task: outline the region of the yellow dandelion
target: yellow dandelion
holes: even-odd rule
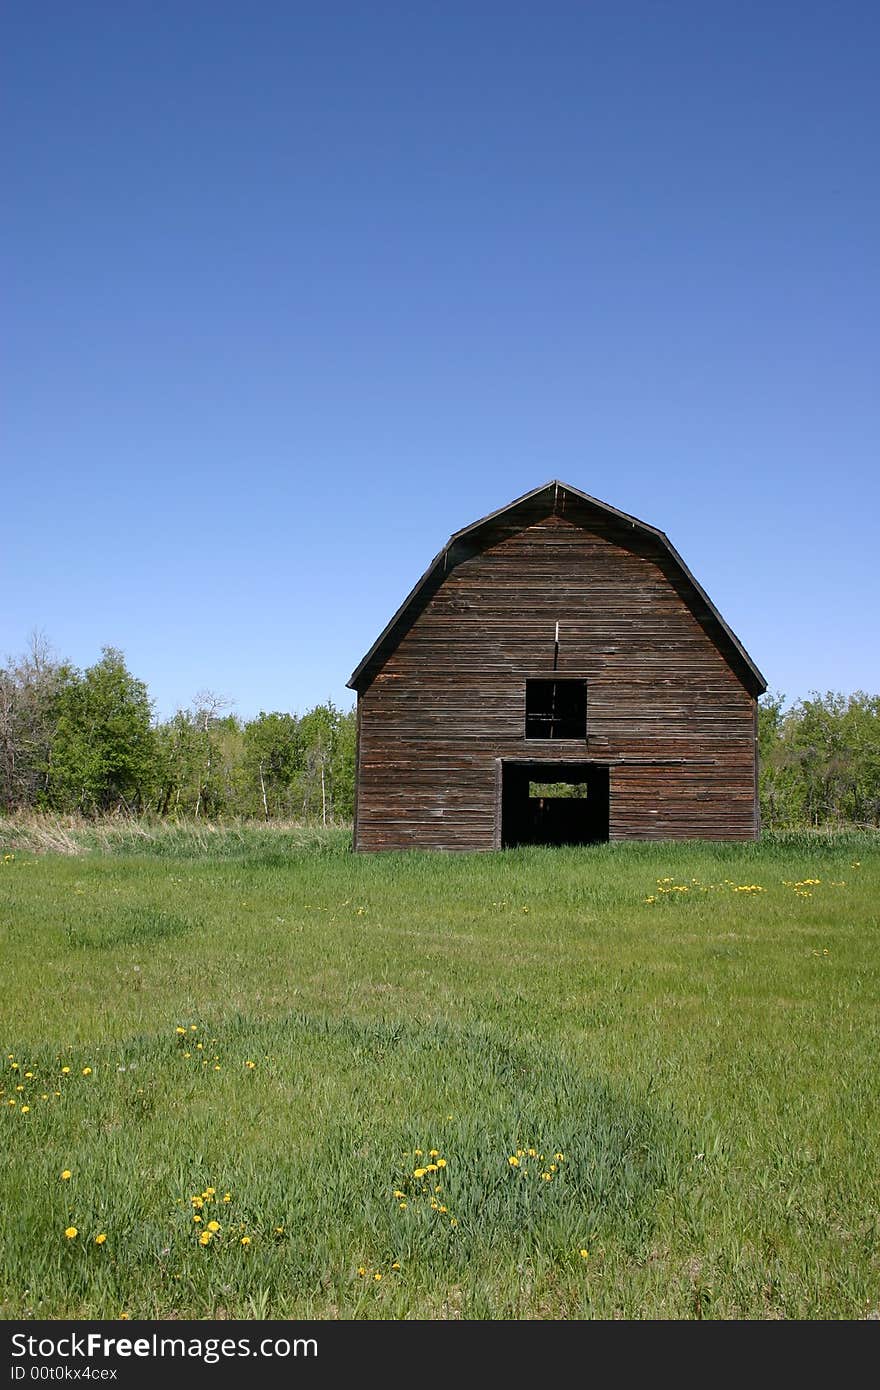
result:
[[[204,1200],[202,1196],[193,1196],[191,1199],[191,1204],[197,1209],[201,1209],[204,1204]]]
[[[89,1066],[87,1066],[82,1069],[82,1076],[88,1076],[92,1074],[92,1068]]]
[[[401,1267],[399,1261],[394,1261],[391,1266],[392,1270],[396,1270],[399,1271]]]
[[[447,1160],[444,1158],[438,1158],[437,1163],[437,1167],[440,1169],[447,1167]]]
[[[376,1282],[380,1282],[383,1276],[380,1271],[376,1271],[373,1277]]]
[[[34,1077],[34,1073],[31,1071],[26,1071],[24,1074],[26,1079],[31,1079]]]
[[[457,1218],[453,1217],[450,1220],[450,1226],[454,1228],[459,1224]]]
[[[240,1243],[244,1246],[248,1246],[251,1242],[251,1238],[246,1235],[241,1237],[241,1241]]]
[[[510,1155],[508,1158],[508,1162],[510,1166],[515,1168],[520,1166],[520,1158],[516,1155]]]
[[[66,1181],[70,1179],[73,1171],[66,1169],[61,1172],[60,1177],[62,1181]]]
[[[550,1171],[544,1171],[541,1175],[542,1179],[547,1182],[552,1181],[553,1175]]]
[[[181,1026],[177,1026],[175,1031],[178,1036],[182,1036],[186,1034],[186,1029]]]
[[[363,1266],[359,1266],[356,1272],[359,1277],[365,1277],[367,1273],[367,1269]]]
[[[220,1230],[220,1223],[215,1220],[213,1220],[207,1224],[207,1230],[213,1233],[215,1233]]]
[[[426,1173],[426,1168],[418,1168],[414,1170],[413,1175],[416,1179],[420,1179],[424,1177]]]
[[[126,1311],[120,1312],[120,1320],[130,1320],[130,1314]]]
[[[589,1252],[587,1248],[583,1248],[579,1250],[579,1254],[582,1259],[587,1259],[589,1256]]]
[[[193,1221],[196,1223],[201,1223],[203,1219],[198,1213],[193,1216]]]
[[[25,1114],[30,1112],[30,1106],[26,1104],[21,1106],[21,1114]]]
[[[183,1053],[183,1058],[187,1059],[191,1058],[191,1054],[188,1050]]]
[[[223,1196],[223,1202],[228,1204],[231,1200],[231,1192],[226,1192]]]
[[[200,1245],[205,1246],[209,1245],[213,1239],[213,1234],[209,1231],[205,1230],[200,1234],[199,1239]]]
[[[407,1209],[407,1201],[400,1201],[398,1205],[399,1205],[399,1210],[404,1211]]]
[[[437,1158],[440,1152],[436,1149],[431,1149],[429,1152],[429,1156],[433,1159]]]
[[[106,1233],[99,1233],[95,1238],[94,1243],[99,1246],[104,1244],[107,1238]]]
[[[247,1069],[254,1069],[256,1065],[254,1061],[248,1060],[245,1064]]]
[[[76,1227],[72,1225],[65,1229],[65,1237],[69,1240],[75,1239],[78,1235],[78,1231]]]

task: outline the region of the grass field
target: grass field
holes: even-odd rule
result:
[[[480,855],[351,856],[346,833],[264,829],[42,832],[0,821],[0,937],[3,959],[0,1238],[4,1317],[632,1318],[865,1318],[880,1310],[880,1144],[878,915],[880,852],[868,835],[780,837],[757,846],[640,844]]]

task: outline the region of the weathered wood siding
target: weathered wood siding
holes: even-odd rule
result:
[[[499,845],[498,758],[543,762],[588,760],[610,765],[610,838],[754,838],[758,830],[756,800],[755,697],[704,628],[700,604],[667,552],[654,538],[585,508],[570,507],[563,515],[537,507],[489,524],[460,559],[421,591],[412,612],[358,698],[359,742],[355,848],[365,850],[399,848],[490,849]],[[556,621],[561,625],[557,676],[585,678],[588,683],[587,738],[563,741],[525,740],[525,678],[552,676]]]

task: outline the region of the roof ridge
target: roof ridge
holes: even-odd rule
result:
[[[485,526],[553,488],[555,492],[553,502],[555,512],[559,490],[583,503],[656,538],[666,550],[688,584],[707,609],[709,622],[717,624],[736,656],[749,672],[758,694],[767,688],[767,682],[737,637],[732,631],[663,531],[588,494],[558,479],[552,479],[455,532],[448,539],[354,671],[347,683],[348,688],[357,689],[383,647],[402,621],[420,592],[437,573],[442,563],[444,575],[448,570],[450,553],[458,542]],[[698,619],[711,639],[715,639],[702,619]],[[735,669],[728,654],[722,651],[731,667]]]

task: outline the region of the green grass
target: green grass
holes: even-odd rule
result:
[[[880,1306],[880,1101],[877,1088],[880,853],[871,835],[783,835],[758,845],[640,844],[480,855],[351,856],[346,831],[263,827],[93,828],[0,822],[0,932],[4,981],[0,1134],[0,1306],[5,1317],[611,1318],[865,1318]],[[197,1238],[210,1219],[222,1227],[206,1247]],[[57,852],[38,854],[51,831]]]

